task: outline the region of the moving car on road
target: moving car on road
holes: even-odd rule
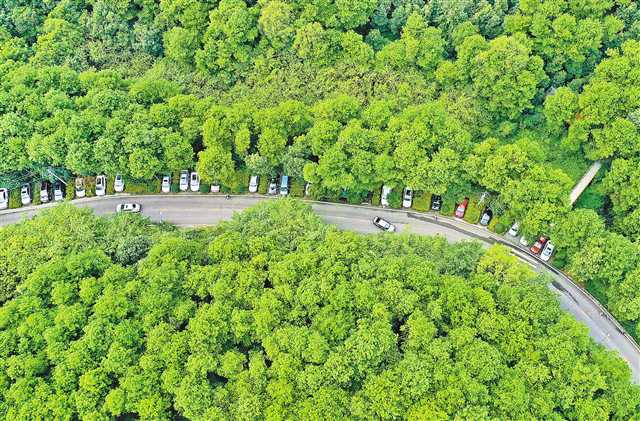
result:
[[[29,184],[24,184],[21,189],[21,203],[24,205],[29,205],[31,202],[31,189]]]
[[[137,203],[124,203],[122,204],[118,204],[116,208],[116,212],[121,213],[121,212],[132,213],[139,213],[141,210],[141,205]]]
[[[547,241],[541,254],[540,258],[544,261],[548,261],[551,257],[555,248],[551,241]]]
[[[63,183],[57,180],[54,184],[54,201],[61,201],[63,200],[65,195]]]
[[[530,251],[534,254],[540,254],[548,239],[543,236],[540,236],[538,240],[530,247]]]
[[[250,177],[249,186],[249,193],[256,193],[258,190],[259,180],[259,176],[255,175],[254,175]]]
[[[50,183],[45,180],[40,182],[40,199],[41,203],[46,203],[50,201],[51,200],[50,189]]]
[[[180,191],[187,191],[189,187],[189,172],[186,170],[182,170],[180,173],[180,182],[179,187]]]
[[[412,205],[413,195],[413,191],[407,187],[406,186],[403,192],[403,198],[402,207],[406,208],[410,208]]]
[[[461,219],[464,217],[468,204],[469,200],[468,198],[464,198],[464,199],[457,207],[455,213],[455,217]]]
[[[196,173],[195,171],[191,173],[190,180],[190,190],[193,192],[198,192],[200,187],[200,178],[197,172]]]
[[[98,196],[104,196],[106,193],[106,176],[104,175],[98,175],[96,178],[96,185],[95,189],[97,197]]]
[[[381,198],[380,202],[382,206],[386,207],[390,205],[389,204],[388,197],[392,190],[391,186],[383,185],[381,193]]]
[[[395,232],[396,228],[394,225],[382,218],[377,216],[373,218],[373,224],[384,231],[389,232]]]
[[[519,231],[519,229],[520,227],[518,222],[514,222],[510,229],[509,228],[508,234],[511,236],[516,237]]]
[[[170,175],[166,175],[164,176],[163,176],[161,184],[161,191],[164,193],[169,193],[171,188],[171,179]]]
[[[115,178],[114,185],[114,191],[120,193],[124,191],[124,189],[125,185],[124,180],[121,174],[117,174]]]
[[[84,182],[84,178],[78,176],[75,180],[75,197],[80,198],[84,198],[86,194],[85,184]]]
[[[441,196],[437,195],[432,195],[431,198],[431,209],[434,211],[440,211],[442,204],[442,200]]]
[[[8,209],[9,195],[8,189],[4,188],[0,188],[0,209]]]

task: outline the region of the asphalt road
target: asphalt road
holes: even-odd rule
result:
[[[474,239],[481,241],[484,246],[499,242],[511,248],[513,253],[536,270],[549,276],[552,281],[548,286],[558,297],[562,308],[588,327],[590,335],[595,341],[616,352],[631,366],[634,383],[640,383],[640,348],[615,320],[596,300],[561,273],[535,259],[513,241],[498,236],[481,227],[446,217],[402,211],[358,206],[314,202],[311,207],[324,221],[341,229],[365,233],[379,232],[370,221],[375,216],[381,216],[395,224],[400,232],[428,235],[441,235],[451,242]],[[92,208],[97,215],[114,214],[117,203],[136,202],[142,204],[142,213],[154,221],[164,221],[184,227],[192,227],[212,225],[224,220],[262,200],[277,200],[258,196],[236,196],[226,199],[222,196],[189,194],[176,194],[161,196],[130,196],[124,195],[74,200],[73,205]],[[0,226],[11,224],[35,215],[42,209],[56,205],[48,204],[35,207],[22,208],[16,211],[0,211]]]

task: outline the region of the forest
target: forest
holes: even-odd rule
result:
[[[474,241],[449,245],[444,238],[404,235],[366,235],[343,232],[321,222],[308,205],[291,199],[263,202],[212,228],[179,231],[168,225],[154,225],[135,214],[96,217],[89,210],[61,204],[35,218],[0,230],[2,256],[1,279],[12,279],[19,294],[5,301],[0,309],[0,419],[132,419],[249,420],[266,419],[343,420],[554,419],[587,420],[633,419],[640,411],[640,386],[630,384],[630,368],[621,358],[589,339],[586,327],[564,312],[542,278],[500,246],[484,249]]]

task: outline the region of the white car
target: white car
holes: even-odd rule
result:
[[[81,198],[85,197],[86,193],[85,185],[84,180],[82,177],[77,177],[75,180],[75,195],[77,198]]]
[[[307,196],[309,196],[310,195],[311,183],[307,182],[305,185],[304,191],[304,195]]]
[[[509,235],[513,237],[516,237],[519,231],[519,229],[520,227],[518,222],[515,222],[511,227],[508,232]]]
[[[395,232],[396,228],[393,224],[380,217],[375,216],[373,220],[373,224],[384,231],[389,232]]]
[[[384,185],[383,185],[381,194],[381,198],[380,202],[382,206],[389,206],[388,197],[391,192],[392,188],[390,186]]]
[[[40,199],[41,203],[47,203],[51,200],[50,195],[49,190],[50,192],[50,186],[49,182],[45,180],[46,181],[41,181],[40,186]]]
[[[119,193],[123,192],[125,187],[124,179],[123,179],[122,175],[118,174],[117,174],[115,178],[114,185],[114,190]]]
[[[54,201],[60,201],[64,200],[64,189],[62,184],[60,181],[56,181],[54,185]]]
[[[180,173],[180,182],[179,187],[180,191],[187,191],[189,187],[189,172],[186,170],[182,170]]]
[[[4,188],[0,188],[0,209],[6,209],[8,208],[9,198],[9,194],[8,189]]]
[[[106,193],[106,176],[102,175],[98,175],[96,178],[96,182],[95,191],[97,196],[104,196]]]
[[[249,192],[252,193],[256,193],[258,190],[259,180],[259,176],[255,175],[254,175],[250,177],[249,186]]]
[[[540,256],[540,259],[546,262],[550,259],[554,251],[554,245],[550,242],[552,241],[547,241],[542,252]]]
[[[529,242],[527,238],[523,235],[520,239],[519,242],[522,246],[526,246],[525,247],[529,245]]]
[[[221,188],[222,187],[218,184],[212,184],[210,188],[211,193],[219,193]]]
[[[275,179],[272,179],[270,182],[268,189],[268,193],[269,195],[273,195],[277,194],[277,184]]]
[[[141,205],[136,203],[124,203],[122,204],[118,204],[116,208],[116,212],[121,213],[121,212],[134,213],[139,213],[141,210]]]
[[[163,175],[161,186],[161,191],[164,193],[169,193],[171,188],[171,178],[169,175],[165,175],[164,177]]]
[[[413,192],[410,188],[406,187],[405,188],[403,192],[403,198],[402,207],[406,208],[410,208],[412,205],[413,196]]]
[[[21,189],[21,203],[24,205],[29,205],[31,202],[31,189],[29,184],[24,184]]]
[[[191,173],[190,178],[190,190],[193,192],[198,192],[200,187],[200,179],[198,173],[194,171],[194,172]]]

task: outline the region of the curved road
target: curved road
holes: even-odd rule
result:
[[[366,233],[379,232],[370,222],[374,215],[382,216],[397,225],[399,231],[427,235],[442,235],[451,242],[474,239],[480,241],[486,246],[496,243],[502,243],[511,249],[512,253],[539,272],[547,274],[551,280],[549,287],[559,298],[561,307],[587,326],[593,340],[616,352],[631,366],[634,383],[640,383],[640,348],[607,311],[585,291],[560,272],[532,257],[525,250],[484,228],[451,218],[435,215],[360,206],[313,202],[311,207],[324,221],[343,229]],[[75,206],[92,208],[97,215],[113,214],[117,204],[127,201],[134,201],[141,204],[143,214],[155,221],[165,221],[184,227],[211,225],[231,218],[235,212],[239,212],[262,200],[276,200],[262,196],[233,196],[228,200],[221,196],[192,194],[175,194],[171,195],[136,196],[120,195],[76,200],[72,202]],[[0,226],[11,224],[36,215],[39,211],[56,204],[49,204],[0,212]]]

